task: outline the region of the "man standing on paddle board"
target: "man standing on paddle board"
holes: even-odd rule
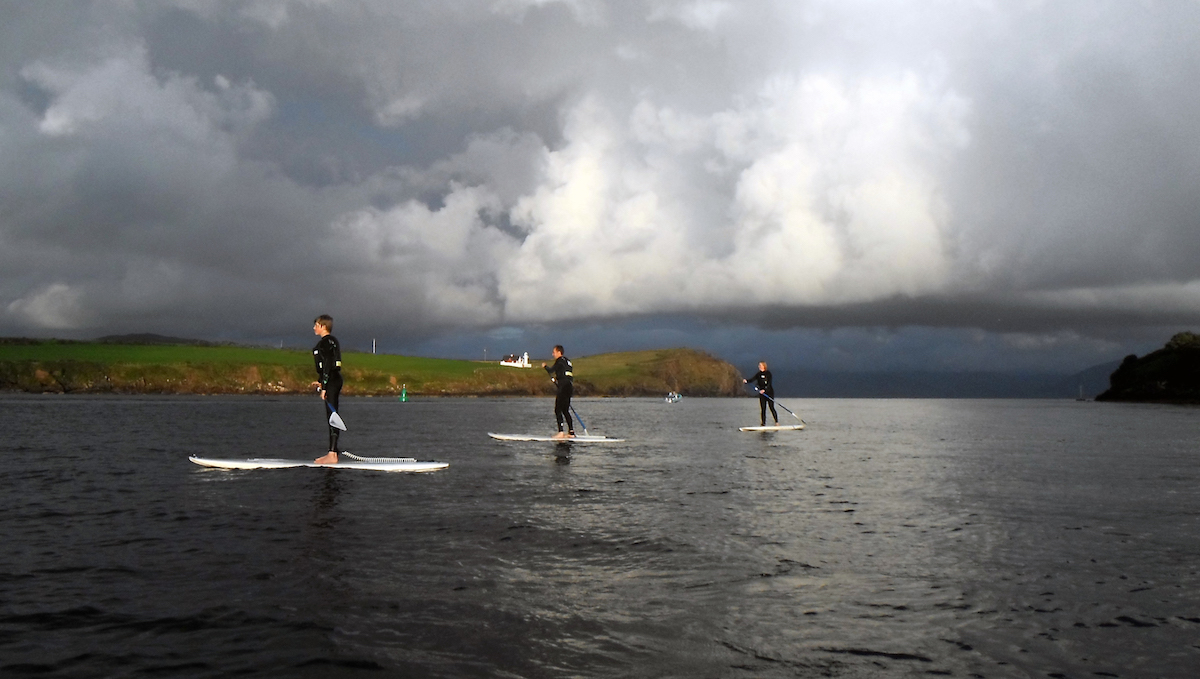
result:
[[[573,392],[573,367],[569,359],[564,356],[562,345],[556,345],[553,349],[553,354],[555,361],[552,367],[543,362],[542,367],[546,369],[557,386],[557,393],[555,403],[555,415],[559,432],[554,437],[561,438],[574,437],[573,422],[570,413],[570,403]],[[567,426],[567,433],[563,432],[564,418]]]
[[[778,418],[774,404],[774,393],[771,374],[767,367],[766,361],[758,363],[759,372],[743,381],[746,383],[755,382],[755,388],[759,394],[760,406],[760,425],[765,426],[765,418],[768,405],[776,425],[778,425]]]
[[[314,319],[313,333],[321,338],[313,349],[314,361],[319,380],[311,384],[318,389],[323,401],[323,409],[326,420],[330,417],[329,405],[337,413],[340,391],[344,383],[340,374],[341,366],[340,346],[338,340],[331,334],[333,319],[327,315],[322,315]],[[329,452],[314,461],[319,464],[336,464],[338,460],[338,444],[339,430],[329,422]]]

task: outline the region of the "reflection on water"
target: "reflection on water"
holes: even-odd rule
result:
[[[311,469],[224,472],[188,464],[188,454],[311,458],[323,453],[325,427],[311,415],[311,400],[280,398],[99,398],[4,396],[11,424],[0,525],[0,674],[7,676],[264,675],[293,676],[755,676],[1187,676],[1196,661],[1200,600],[1195,559],[1200,542],[1200,479],[1192,447],[1195,409],[1044,401],[786,400],[810,425],[801,432],[741,433],[736,428],[758,418],[751,399],[691,399],[669,406],[655,399],[581,399],[576,404],[595,432],[626,437],[624,444],[506,443],[489,440],[486,431],[550,431],[551,402],[537,399],[394,401],[347,398],[342,408],[353,421],[354,453],[442,459],[452,464],[446,471],[414,475]]]
[[[341,489],[341,481],[344,475],[339,471],[329,470],[329,473],[321,475],[316,496],[313,505],[315,510],[314,519],[326,516],[337,504]]]

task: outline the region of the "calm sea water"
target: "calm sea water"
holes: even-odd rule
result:
[[[450,462],[448,470],[415,475],[311,469],[224,472],[192,465],[187,455],[313,457],[324,451],[321,403],[310,398],[202,397],[92,397],[2,395],[4,466],[0,480],[0,674],[6,677],[263,676],[344,677],[1190,677],[1200,666],[1200,409],[1055,401],[784,400],[810,424],[807,431],[756,435],[736,430],[757,420],[757,403],[749,399],[687,399],[673,406],[654,399],[581,399],[575,404],[592,432],[624,437],[627,443],[597,446],[496,442],[486,432],[550,432],[553,402],[545,399],[343,400],[347,449],[365,455],[404,455]]]

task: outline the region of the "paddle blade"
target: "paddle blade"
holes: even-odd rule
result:
[[[334,427],[340,430],[345,431],[348,429],[336,411],[331,413],[329,420],[329,424]]]

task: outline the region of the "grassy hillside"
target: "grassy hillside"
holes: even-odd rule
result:
[[[309,351],[229,346],[155,345],[54,341],[0,340],[0,389],[34,392],[135,393],[305,393],[316,376]],[[406,386],[411,395],[540,395],[554,392],[545,370],[501,367],[497,363],[347,352],[343,356],[344,393],[351,395],[396,395]],[[689,395],[739,395],[741,383],[734,366],[689,348],[617,353],[574,359],[578,395],[661,395],[673,390]]]
[[[577,390],[586,395],[593,394],[616,395],[661,395],[674,390],[687,396],[744,396],[741,378],[735,367],[703,352],[687,349],[670,349],[603,354],[574,360]]]

